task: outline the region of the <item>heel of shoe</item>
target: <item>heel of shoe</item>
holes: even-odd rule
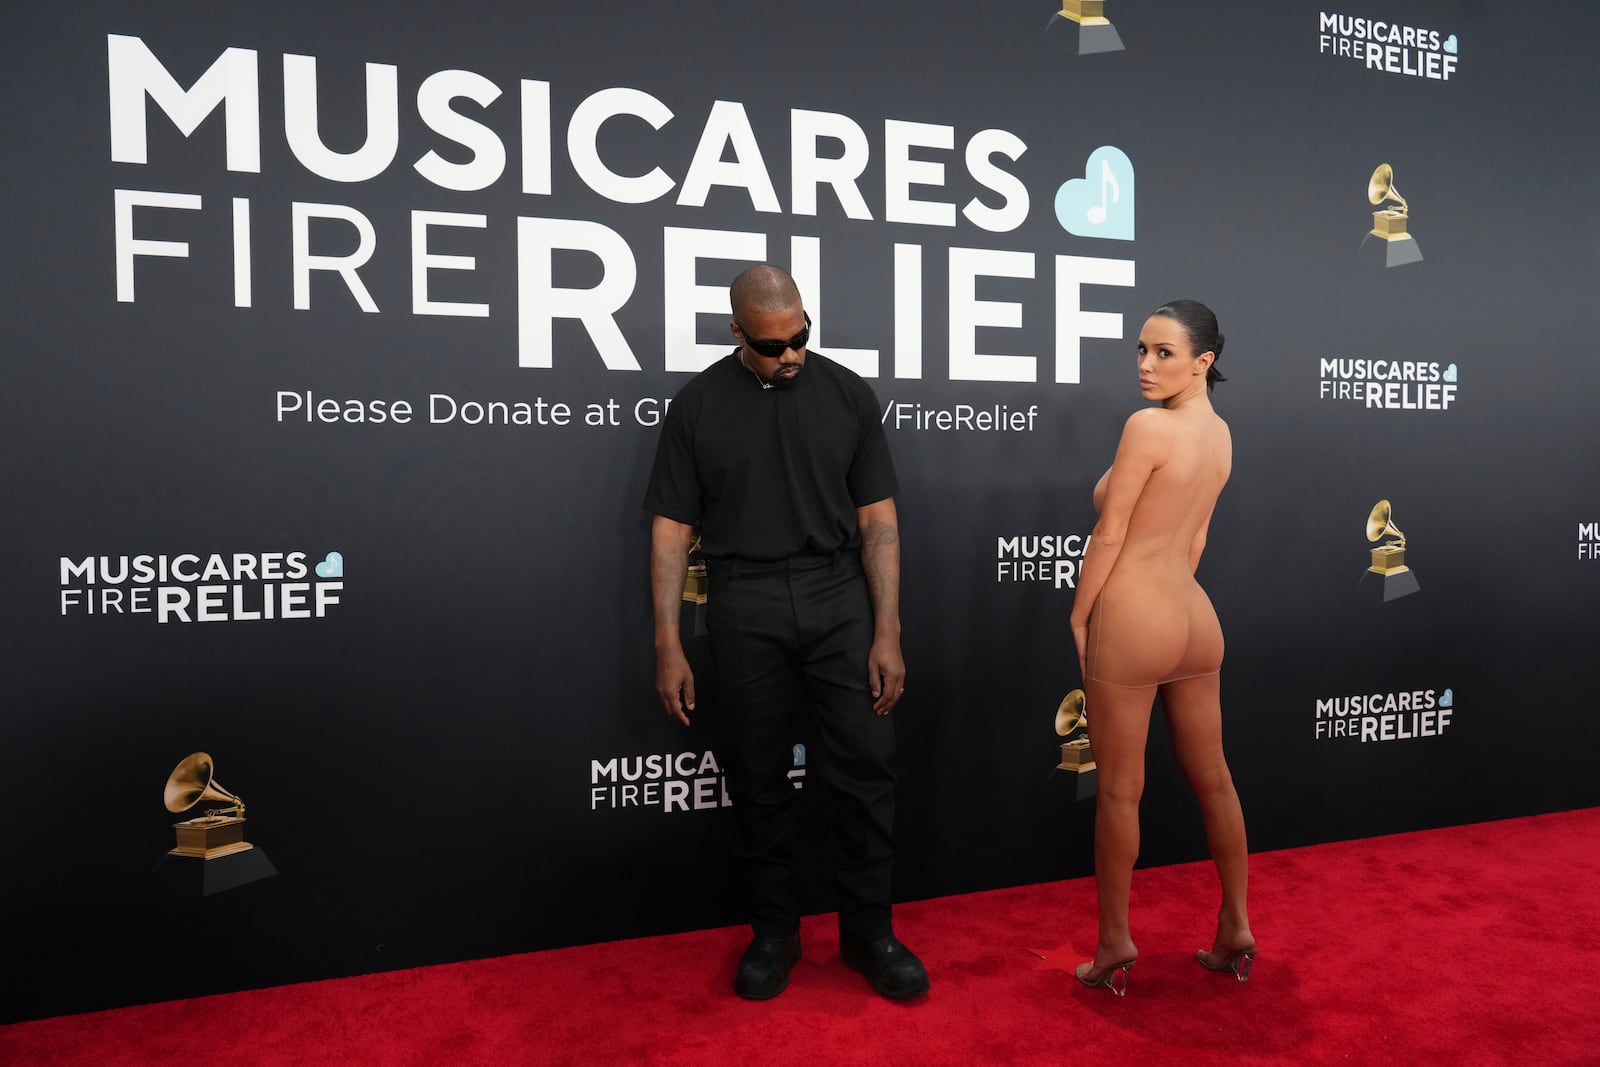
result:
[[[1084,985],[1090,988],[1107,988],[1116,996],[1121,997],[1126,996],[1134,960],[1126,960],[1108,965],[1097,979],[1091,981],[1075,970],[1074,976]],[[1092,967],[1092,964],[1085,964],[1084,967]]]
[[[1256,947],[1229,953],[1217,964],[1209,963],[1203,950],[1195,954],[1196,960],[1209,971],[1225,971],[1233,973],[1240,982],[1246,982],[1254,959],[1258,953]]]

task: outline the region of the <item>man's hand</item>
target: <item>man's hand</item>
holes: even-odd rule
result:
[[[869,653],[869,689],[875,699],[873,710],[880,715],[889,714],[904,692],[906,670],[898,641],[886,638],[875,638]]]
[[[656,686],[658,695],[669,716],[686,726],[691,725],[687,712],[695,710],[695,689],[693,673],[687,660],[680,647],[657,652]]]

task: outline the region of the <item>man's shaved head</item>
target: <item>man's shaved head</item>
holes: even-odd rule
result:
[[[779,312],[802,305],[801,297],[793,278],[782,268],[769,264],[763,264],[744,270],[730,286],[730,303],[735,318],[754,312]]]

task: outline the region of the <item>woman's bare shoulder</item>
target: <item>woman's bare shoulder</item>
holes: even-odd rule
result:
[[[1125,457],[1131,462],[1141,463],[1149,469],[1156,469],[1164,465],[1171,453],[1174,445],[1176,425],[1169,412],[1159,406],[1137,409],[1125,421],[1118,448],[1119,459]]]
[[[1171,421],[1172,413],[1159,406],[1138,408],[1124,421],[1124,435],[1137,435],[1144,436],[1169,434],[1172,427]]]

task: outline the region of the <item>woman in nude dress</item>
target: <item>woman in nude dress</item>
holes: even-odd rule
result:
[[[1213,946],[1195,954],[1201,965],[1246,979],[1256,950],[1246,910],[1247,846],[1242,811],[1223,752],[1218,682],[1224,644],[1217,615],[1194,576],[1217,497],[1231,473],[1231,433],[1210,405],[1209,389],[1223,379],[1214,366],[1224,344],[1214,314],[1200,303],[1184,300],[1159,307],[1141,328],[1137,352],[1141,395],[1159,405],[1139,410],[1126,421],[1113,463],[1093,491],[1099,517],[1083,561],[1070,621],[1085,682],[1092,748],[1098,768],[1095,868],[1099,918],[1095,959],[1076,968],[1079,981],[1123,995],[1137,953],[1128,920],[1130,884],[1139,845],[1138,807],[1144,783],[1144,756],[1153,699],[1160,691],[1177,760],[1200,801],[1207,841],[1221,880],[1222,900]]]

